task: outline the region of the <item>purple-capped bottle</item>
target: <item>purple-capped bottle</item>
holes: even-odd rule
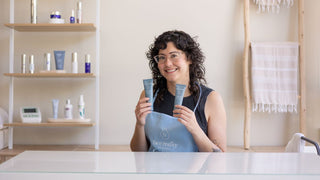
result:
[[[73,9],[70,17],[70,23],[73,24],[75,23],[75,13]]]
[[[91,65],[90,56],[91,55],[87,54],[85,56],[85,73],[91,73]]]

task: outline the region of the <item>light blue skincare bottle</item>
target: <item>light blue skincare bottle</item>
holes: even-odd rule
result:
[[[57,99],[52,99],[53,114],[53,118],[56,119],[58,118],[58,112],[59,100]]]
[[[144,79],[143,81],[145,93],[145,97],[148,97],[149,99],[149,101],[148,102],[153,104],[153,79]],[[153,112],[153,106],[152,104],[151,109]]]
[[[54,51],[54,56],[55,60],[56,70],[64,70],[64,63],[65,55],[65,51]]]
[[[175,95],[174,105],[182,105],[184,95],[186,87],[186,85],[178,84],[176,84],[176,88]],[[175,106],[174,109],[176,109]]]

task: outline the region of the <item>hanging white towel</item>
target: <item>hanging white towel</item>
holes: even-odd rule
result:
[[[252,96],[253,112],[259,111],[260,112],[297,112],[298,96],[298,66],[299,44],[294,42],[267,42],[259,43],[251,42],[252,54],[252,62],[251,66],[252,70],[251,78],[252,82]]]
[[[253,0],[253,1],[259,8],[258,13],[262,12],[266,12],[279,13],[280,11],[280,7],[286,7],[288,8],[293,6],[294,1],[292,0]]]

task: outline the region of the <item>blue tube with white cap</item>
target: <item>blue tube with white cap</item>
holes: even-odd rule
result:
[[[143,81],[145,93],[145,97],[148,97],[149,99],[149,101],[148,102],[153,104],[153,83],[153,79],[144,79]],[[153,105],[151,106],[151,110],[153,110]]]
[[[186,87],[186,85],[180,84],[176,84],[176,88],[175,95],[174,105],[182,105],[184,95]],[[174,109],[176,109],[175,106]]]

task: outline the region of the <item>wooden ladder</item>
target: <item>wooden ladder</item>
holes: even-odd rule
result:
[[[250,135],[251,113],[252,106],[251,103],[250,87],[249,70],[249,63],[250,39],[250,29],[249,25],[250,15],[250,0],[244,0],[244,18],[245,40],[245,44],[243,56],[243,83],[245,102],[245,108],[244,131],[244,149],[250,149]],[[300,89],[299,100],[300,109],[299,118],[300,132],[304,134],[306,133],[306,93],[305,70],[305,59],[304,36],[304,0],[298,0],[298,9],[299,13],[298,17],[299,31],[298,30],[299,36],[299,79],[300,83],[299,91]]]

